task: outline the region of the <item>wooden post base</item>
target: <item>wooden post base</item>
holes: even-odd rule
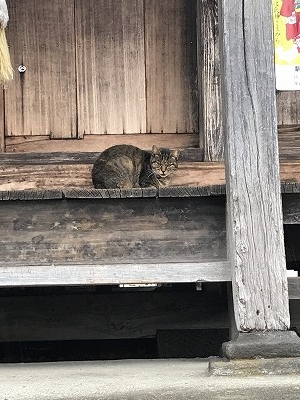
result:
[[[223,344],[222,348],[223,356],[231,360],[236,359],[272,358],[277,358],[300,357],[300,339],[294,331],[270,331],[268,332],[239,333],[236,339]]]

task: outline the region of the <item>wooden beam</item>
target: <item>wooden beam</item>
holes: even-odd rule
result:
[[[288,330],[290,322],[284,248],[277,136],[274,72],[271,1],[266,2],[262,8],[260,2],[249,0],[220,0],[222,55],[222,96],[224,123],[226,135],[226,171],[228,212],[227,229],[228,253],[232,268],[233,294],[236,324],[239,332],[260,331]]]
[[[53,164],[58,165],[89,164],[93,164],[96,159],[100,154],[100,152],[93,152],[61,152],[39,153],[12,153],[0,154],[0,165],[4,166],[41,165],[39,166]],[[181,149],[180,156],[180,162],[201,162],[203,159],[202,151],[198,148],[189,148],[185,149]],[[145,150],[151,151],[151,146]]]
[[[88,285],[93,285],[102,284],[109,285],[128,284],[151,283],[184,283],[207,282],[219,282],[231,280],[229,263],[223,260],[221,261],[194,262],[152,263],[139,264],[135,263],[94,264],[44,265],[10,265],[1,263],[0,268],[0,287],[35,286]]]
[[[199,119],[200,147],[204,149],[204,161],[219,161],[223,160],[224,150],[224,141],[222,125],[221,110],[219,55],[218,12],[218,0],[198,0],[197,5],[197,21],[198,43],[198,73],[199,95]]]
[[[1,202],[0,217],[1,233],[0,250],[1,260],[4,264],[13,261],[15,265],[40,263],[46,265],[62,265],[70,263],[95,264],[146,264],[161,263],[182,263],[182,269],[186,268],[185,263],[212,260],[223,260],[226,256],[225,207],[224,197],[203,197],[179,199],[173,198],[126,198],[119,198],[113,193],[110,198],[94,199],[89,198],[85,199],[78,198],[43,201],[5,201]],[[115,271],[114,280],[121,276]]]
[[[181,149],[192,147],[199,148],[199,133],[180,133],[176,134],[168,133],[152,133],[150,134],[137,134],[115,135],[85,135],[83,140],[50,140],[50,138],[45,136],[18,136],[6,138],[6,146],[7,152],[34,152],[38,153],[61,152],[100,152],[109,147],[118,144],[129,144],[137,146],[144,149],[151,149],[154,144],[159,147],[174,147]]]

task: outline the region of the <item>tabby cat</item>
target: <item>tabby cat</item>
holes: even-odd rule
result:
[[[125,188],[127,189],[139,187],[156,187],[168,185],[171,177],[177,169],[178,165],[179,150],[173,150],[162,148],[153,147],[151,152],[146,151],[134,146],[122,144],[111,147],[102,152],[94,164],[92,171],[92,177],[94,188]]]

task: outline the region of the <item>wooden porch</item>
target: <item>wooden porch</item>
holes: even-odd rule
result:
[[[192,283],[233,282],[235,319],[238,337],[257,331],[284,331],[289,328],[288,296],[293,310],[300,305],[300,277],[290,278],[286,286],[286,267],[299,270],[299,250],[287,240],[293,236],[290,227],[298,226],[300,218],[299,92],[277,94],[277,110],[275,106],[274,79],[272,72],[271,39],[257,38],[257,54],[243,54],[244,42],[238,37],[234,42],[242,57],[261,57],[265,75],[259,77],[246,63],[236,66],[237,75],[233,76],[230,55],[234,52],[233,43],[223,42],[221,74],[217,30],[217,1],[169,1],[172,10],[168,25],[163,23],[169,12],[164,2],[127,0],[116,13],[112,1],[102,1],[98,10],[93,0],[86,9],[83,1],[69,2],[64,22],[70,27],[65,33],[57,26],[58,45],[54,40],[48,45],[57,62],[45,65],[31,61],[38,54],[41,58],[46,48],[25,42],[28,36],[38,38],[44,28],[38,24],[34,28],[22,27],[28,33],[24,36],[16,22],[30,7],[29,1],[10,1],[12,15],[11,30],[12,56],[16,66],[21,62],[28,67],[26,73],[17,75],[12,87],[4,90],[0,105],[3,111],[0,123],[0,201],[0,222],[3,232],[0,244],[0,287]],[[179,170],[170,189],[93,190],[90,175],[92,164],[99,152],[116,143],[134,144],[147,149],[153,144],[183,149]],[[219,13],[227,32],[233,35],[228,11],[221,2]],[[47,94],[34,87],[33,77],[38,77],[43,89],[52,75],[56,76]],[[104,14],[119,25],[110,24],[104,33],[100,30]],[[40,19],[49,13],[46,2],[35,11]],[[234,23],[240,26],[245,17],[238,5]],[[110,38],[109,42],[97,43],[95,32]],[[262,12],[252,2],[244,0],[251,12]],[[259,21],[246,22],[262,35]],[[108,106],[102,96],[106,89],[113,100]],[[75,18],[79,12],[85,23],[81,29]],[[283,226],[285,230],[287,266],[284,259]],[[96,57],[104,52],[109,67]],[[96,14],[91,30],[87,23],[91,14]],[[130,10],[134,18],[124,31]],[[119,52],[116,38],[120,40],[125,52]],[[65,51],[68,40],[78,47],[76,51],[71,46]],[[55,2],[55,12],[61,12],[59,2]],[[256,289],[260,304],[251,295]],[[132,35],[139,40],[132,49]],[[237,79],[241,86],[230,91]],[[258,97],[256,84],[264,88]],[[241,172],[243,166],[250,172],[247,176]],[[236,146],[240,148],[240,153],[230,152]],[[245,72],[254,85],[249,87]],[[269,13],[263,16],[270,26]],[[50,36],[46,26],[43,38]],[[266,39],[268,48],[259,46]],[[173,25],[179,27],[174,38]],[[279,156],[276,148],[278,130]],[[226,218],[226,195],[229,213]],[[224,164],[224,147],[228,151]],[[221,91],[220,79],[226,84]],[[118,71],[116,82],[112,71]],[[251,104],[253,93],[257,103]],[[175,78],[171,84],[166,76]],[[60,63],[68,67],[58,69]],[[164,104],[163,111],[156,106]],[[57,115],[48,111],[59,110]],[[280,202],[280,180],[282,197]]]

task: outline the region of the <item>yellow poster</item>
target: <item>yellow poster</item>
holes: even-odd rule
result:
[[[273,0],[274,39],[275,45],[275,60],[276,88],[278,90],[300,90],[300,0]]]

